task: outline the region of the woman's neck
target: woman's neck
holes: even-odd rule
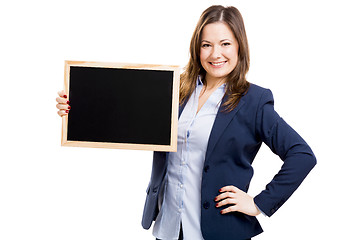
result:
[[[206,85],[206,89],[209,90],[217,89],[219,87],[226,82],[226,78],[215,78],[207,76],[205,76]]]

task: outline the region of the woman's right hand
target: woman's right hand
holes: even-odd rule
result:
[[[67,115],[68,114],[71,107],[69,106],[69,102],[67,98],[66,92],[63,90],[58,92],[59,97],[56,98],[56,100],[58,104],[55,106],[59,109],[58,114],[58,115],[62,117]]]

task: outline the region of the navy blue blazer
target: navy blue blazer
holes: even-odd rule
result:
[[[234,213],[220,214],[220,210],[226,207],[216,209],[214,199],[219,193],[220,188],[229,185],[235,186],[247,193],[253,173],[252,163],[263,141],[284,162],[280,170],[262,192],[253,198],[256,204],[267,216],[273,215],[292,194],[298,187],[316,163],[316,159],[312,151],[305,141],[274,111],[274,100],[270,90],[251,84],[247,94],[241,98],[236,108],[230,112],[223,111],[223,107],[220,108],[215,120],[209,139],[203,169],[201,191],[201,231],[205,240],[237,240],[250,238],[262,232],[262,228],[256,218],[242,213]],[[142,225],[145,229],[149,229],[152,223],[156,218],[159,211],[157,203],[159,193],[167,168],[168,154],[164,152],[154,152],[151,179],[147,191],[147,196],[143,214]],[[180,105],[180,115],[184,107]]]

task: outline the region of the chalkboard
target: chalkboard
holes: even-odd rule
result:
[[[179,77],[180,71],[179,66],[138,64],[108,63],[94,62],[65,61],[65,88],[71,108],[68,115],[63,117],[62,146],[94,147],[162,151],[176,151],[179,89]]]

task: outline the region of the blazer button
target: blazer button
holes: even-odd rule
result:
[[[204,210],[205,209],[209,209],[210,205],[210,203],[206,201],[203,203]]]
[[[205,167],[204,165],[204,170],[206,174],[208,172],[210,167],[208,166],[210,165],[206,165]]]

